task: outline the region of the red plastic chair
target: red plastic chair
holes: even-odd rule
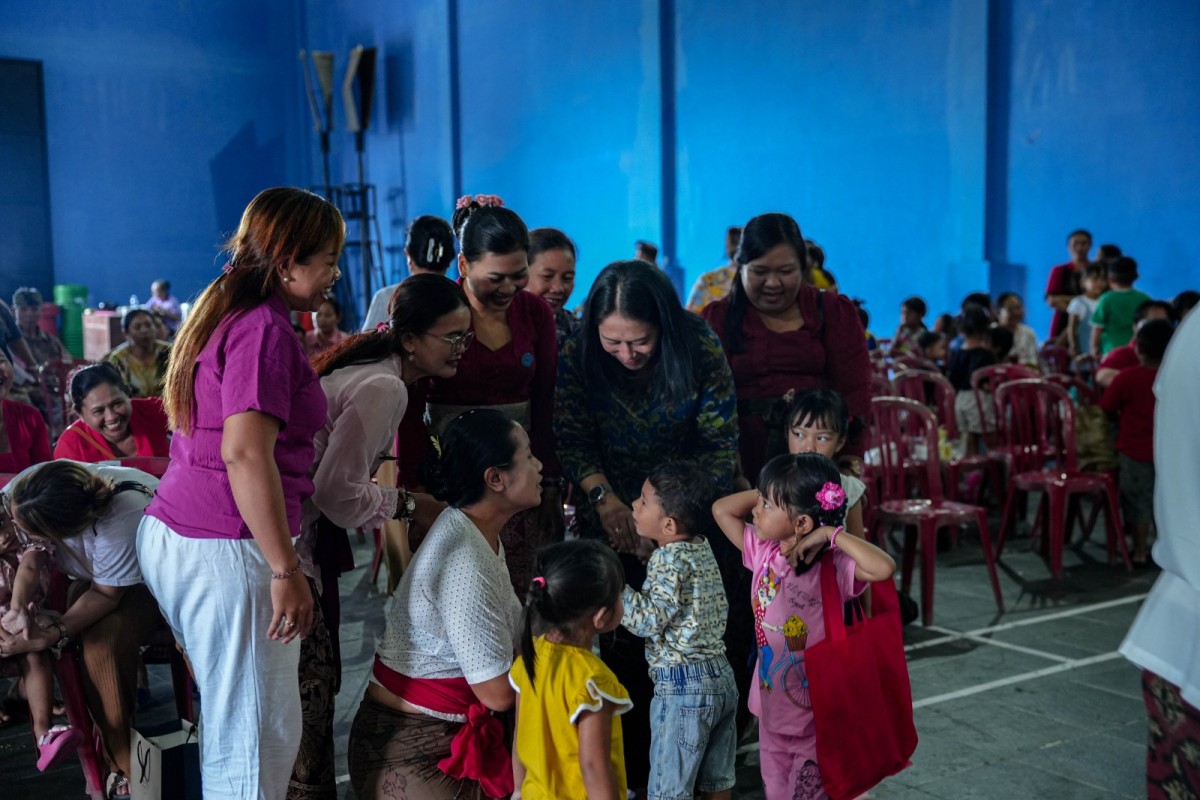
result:
[[[893,388],[891,382],[887,376],[878,372],[873,372],[871,378],[871,387],[870,389],[872,397],[893,396]]]
[[[1042,347],[1039,353],[1039,362],[1045,374],[1070,374],[1072,370],[1072,362],[1070,351],[1065,347],[1047,344]]]
[[[920,356],[906,353],[894,356],[892,359],[894,369],[911,369],[933,371],[939,371],[937,364],[930,360]]]
[[[57,415],[50,415],[53,422],[50,433],[52,442],[56,440],[76,416],[70,397],[69,380],[73,372],[94,362],[83,360],[63,361],[55,359],[40,366],[37,373],[40,388],[48,406],[52,403],[56,404]]]
[[[159,479],[163,477],[170,463],[170,459],[165,457],[138,456],[119,458],[120,466],[139,470]]]
[[[907,370],[897,375],[893,380],[896,395],[920,402],[934,412],[940,427],[945,428],[948,438],[952,441],[959,439],[955,409],[956,393],[949,381],[940,371],[918,370]],[[951,500],[959,500],[958,492],[961,479],[964,474],[972,472],[982,472],[990,480],[993,495],[998,503],[1002,497],[1002,473],[994,459],[982,454],[965,454],[941,462],[945,472],[945,494]]]
[[[1024,507],[1027,493],[1033,491],[1044,492],[1048,512],[1041,515],[1043,542],[1048,552],[1051,573],[1055,579],[1061,579],[1063,547],[1074,525],[1075,514],[1068,514],[1068,502],[1073,496],[1103,494],[1106,501],[1106,528],[1109,561],[1113,561],[1119,551],[1127,569],[1132,569],[1119,511],[1117,489],[1110,474],[1078,471],[1076,463],[1074,406],[1066,388],[1044,380],[1026,379],[1003,384],[996,392],[1000,412],[998,419],[1004,422],[1003,436],[1013,459],[1008,493],[1004,505],[997,545],[998,557],[1008,533],[1014,527],[1016,510]]]
[[[937,422],[932,412],[922,404],[906,398],[882,397],[871,400],[879,442],[880,464],[875,469],[882,487],[876,518],[879,526],[903,525],[906,529],[901,571],[901,588],[907,592],[911,584],[913,565],[918,548],[921,556],[921,607],[923,624],[929,626],[933,621],[934,577],[938,530],[952,526],[977,525],[998,609],[1003,613],[1004,605],[984,507],[944,500],[937,458]],[[913,442],[922,442],[931,457],[925,460],[927,497],[912,500],[909,473],[904,461],[912,457]]]
[[[1059,385],[1071,392],[1075,392],[1075,400],[1078,405],[1095,405],[1099,400],[1102,393],[1093,385],[1080,378],[1073,375],[1059,374],[1052,374],[1043,376],[1043,380]]]

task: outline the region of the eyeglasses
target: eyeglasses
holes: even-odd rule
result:
[[[469,330],[463,333],[451,336],[441,336],[430,333],[425,334],[442,341],[449,345],[453,351],[464,352],[475,338],[475,332]]]

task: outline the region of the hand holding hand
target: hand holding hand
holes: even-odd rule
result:
[[[608,535],[611,544],[619,552],[632,553],[637,549],[639,537],[637,535],[630,508],[610,493],[596,508],[603,532]]]

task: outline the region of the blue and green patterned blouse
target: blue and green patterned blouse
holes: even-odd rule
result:
[[[689,459],[713,476],[720,495],[732,491],[736,462],[738,429],[735,390],[732,374],[717,335],[705,327],[700,344],[701,359],[695,394],[683,403],[667,407],[652,398],[643,386],[619,381],[607,391],[589,393],[585,387],[580,354],[581,329],[563,345],[558,364],[555,410],[555,429],[558,452],[565,476],[576,483],[593,473],[604,473],[618,498],[628,506],[640,495],[642,484],[653,467],[670,460]],[[578,504],[585,529],[595,523],[585,499]],[[598,536],[599,531],[584,531]]]

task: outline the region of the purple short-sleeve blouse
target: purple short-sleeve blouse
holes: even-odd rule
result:
[[[309,474],[314,458],[313,436],[324,425],[328,402],[293,330],[286,307],[276,296],[256,307],[230,316],[220,323],[197,360],[193,428],[190,436],[175,430],[170,449],[171,463],[146,514],[164,521],[174,532],[189,538],[252,538],[234,500],[221,450],[223,423],[229,416],[253,410],[274,416],[281,424],[274,453],[281,480],[291,536],[299,535],[302,502],[314,492]]]

